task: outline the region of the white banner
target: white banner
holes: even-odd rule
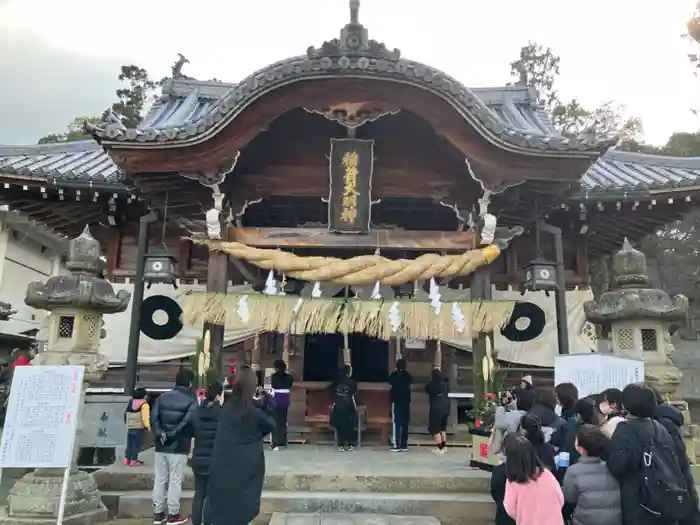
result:
[[[556,313],[554,295],[547,297],[544,292],[527,292],[524,296],[517,291],[501,291],[493,289],[492,296],[494,300],[511,300],[518,301],[511,324],[502,331],[497,331],[494,335],[494,352],[499,359],[515,363],[533,366],[553,367],[558,350]],[[566,291],[567,319],[570,353],[590,353],[596,350],[595,329],[585,318],[582,303],[593,298],[591,291]],[[471,340],[465,339],[444,342],[461,349],[471,351]]]

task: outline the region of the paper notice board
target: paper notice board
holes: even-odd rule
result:
[[[0,444],[0,468],[55,468],[68,469],[71,463],[76,434],[78,413],[80,406],[84,366],[25,366],[15,368],[11,388],[5,423]]]
[[[597,394],[608,388],[617,388],[621,390],[630,383],[638,383],[644,381],[644,362],[640,360],[601,354],[589,354],[577,355],[555,356],[555,385],[565,382],[573,383],[577,387],[580,397]]]

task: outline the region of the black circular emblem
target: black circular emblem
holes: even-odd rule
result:
[[[141,332],[148,337],[155,340],[168,340],[173,338],[182,330],[183,326],[180,318],[182,314],[182,310],[178,303],[173,299],[169,297],[160,295],[156,295],[147,298],[142,302],[140,318],[140,324]],[[167,316],[167,321],[163,324],[159,324],[154,321],[154,314],[158,311],[163,311]]]
[[[546,324],[546,315],[542,308],[535,304],[528,302],[517,302],[514,308],[513,313],[509,322],[501,331],[502,335],[512,342],[525,342],[533,340],[541,335]]]

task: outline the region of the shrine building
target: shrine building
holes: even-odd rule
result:
[[[137,129],[126,128],[115,113],[89,130],[94,140],[33,146],[0,146],[0,220],[10,236],[15,222],[35,221],[59,240],[77,236],[87,224],[105,250],[105,275],[116,288],[134,286],[140,229],[144,249],[166,248],[175,257],[178,292],[162,282],[145,291],[143,298],[157,311],[159,297],[169,305],[183,290],[251,296],[263,295],[271,276],[288,297],[317,297],[330,299],[371,301],[376,291],[387,305],[395,299],[431,295],[430,278],[400,282],[399,277],[352,278],[316,270],[311,280],[277,266],[275,252],[297,255],[296,265],[321,257],[343,260],[372,255],[412,267],[410,262],[426,254],[462,257],[457,274],[433,271],[442,301],[514,302],[515,311],[476,330],[472,336],[404,337],[400,331],[386,338],[361,333],[302,333],[297,329],[269,331],[204,319],[216,367],[225,370],[232,358],[266,370],[277,359],[287,359],[296,384],[291,415],[292,424],[310,421],[326,408],[322,391],[344,361],[351,363],[371,420],[384,421],[387,400],[386,381],[400,355],[417,379],[413,424],[424,427],[428,412],[422,390],[433,366],[448,372],[453,391],[474,391],[471,353],[491,330],[496,361],[510,365],[513,377],[527,373],[551,380],[552,357],[561,349],[563,332],[568,351],[592,351],[598,342],[582,315],[581,302],[591,298],[591,268],[620,248],[625,237],[633,244],[692,210],[700,196],[700,158],[674,158],[616,151],[617,137],[588,133],[573,137],[558,133],[529,86],[470,88],[433,67],[414,61],[370,36],[351,1],[351,19],[334,39],[258,70],[240,82],[199,81],[185,76],[177,63],[160,96]],[[148,387],[159,362],[186,362],[202,335],[202,325],[184,328],[169,317],[170,338],[152,327],[140,334],[138,383]],[[550,292],[526,291],[524,266],[533,261],[555,262],[560,258],[567,308],[559,311]],[[105,321],[108,334],[101,347],[115,366],[127,362],[127,333],[133,320],[128,311]],[[0,274],[0,300],[29,315],[15,284]],[[562,253],[557,253],[556,230],[560,231]]]

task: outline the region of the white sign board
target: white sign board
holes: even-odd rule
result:
[[[602,354],[579,354],[555,356],[555,385],[566,382],[573,383],[577,388],[580,397],[601,393],[604,389],[613,388],[622,389],[630,383],[638,383],[644,381],[644,361]]]
[[[8,408],[0,446],[0,468],[57,468],[68,469],[71,463],[77,427],[77,419],[80,406],[84,366],[23,366],[15,368],[10,392]]]

